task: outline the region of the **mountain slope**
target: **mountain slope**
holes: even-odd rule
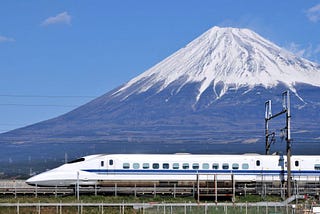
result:
[[[289,89],[292,93],[292,103],[293,127],[297,135],[293,131],[293,135],[301,144],[305,139],[316,143],[320,142],[320,136],[318,127],[320,100],[318,95],[320,91],[320,66],[305,59],[295,56],[248,29],[224,28],[214,27],[169,57],[127,83],[84,105],[66,114],[56,118],[0,135],[0,142],[5,143],[79,143],[130,142],[134,147],[143,142],[171,144],[182,143],[185,147],[190,142],[201,144],[227,144],[238,143],[242,146],[256,144],[261,150],[264,139],[264,102],[270,98],[274,101],[274,110],[281,109],[281,92]],[[285,125],[279,120],[274,123],[278,132]],[[238,148],[234,147],[236,153]]]
[[[128,96],[133,93],[140,93],[148,90],[156,84],[159,84],[158,92],[163,90],[171,84],[178,81],[180,88],[187,84],[196,82],[200,83],[197,96],[198,101],[203,92],[209,87],[213,87],[213,92],[216,97],[221,97],[230,88],[238,88],[246,86],[250,88],[259,85],[269,88],[277,85],[281,82],[285,84],[293,91],[295,83],[304,83],[316,86],[320,86],[320,66],[304,59],[297,57],[263,38],[257,34],[247,29],[223,28],[214,27],[206,32],[186,46],[158,64],[129,82],[115,93],[124,93]],[[141,83],[141,85],[128,93],[126,89]]]

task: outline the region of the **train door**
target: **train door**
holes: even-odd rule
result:
[[[295,172],[291,174],[293,175],[292,176],[295,181],[299,181],[301,180],[301,176],[304,176],[301,173],[301,165],[303,165],[303,159],[299,158],[300,157],[296,157],[292,159],[293,163],[291,165],[291,170]]]
[[[100,173],[103,173],[106,167],[106,162],[103,158],[100,162],[99,169]]]
[[[113,158],[109,158],[111,159],[107,159],[107,173],[110,174],[114,174],[115,164],[115,162]]]

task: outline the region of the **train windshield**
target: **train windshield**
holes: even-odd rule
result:
[[[78,158],[80,159],[76,159],[69,162],[66,163],[69,164],[85,161],[84,160],[86,159],[84,158]]]

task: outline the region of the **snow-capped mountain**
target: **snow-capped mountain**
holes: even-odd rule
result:
[[[295,86],[298,82],[320,87],[320,66],[305,59],[296,56],[281,48],[248,29],[226,28],[214,27],[169,57],[140,75],[130,81],[114,93],[119,94],[125,93],[128,96],[135,94],[144,92],[157,85],[157,92],[163,91],[171,84],[178,82],[178,88],[174,93],[178,93],[181,88],[187,84],[194,83],[199,83],[199,88],[196,97],[197,102],[205,90],[210,87],[214,95],[218,98],[222,97],[230,88],[235,89],[243,87],[253,88],[260,85],[266,88],[270,88],[282,83],[295,92]],[[133,86],[134,90],[127,90]],[[135,87],[138,83],[140,87]]]
[[[107,152],[124,152],[118,145],[126,145],[126,152],[140,152],[145,150],[138,146],[142,143],[150,143],[156,152],[161,152],[165,145],[181,145],[171,152],[211,152],[209,153],[263,151],[264,133],[264,103],[271,98],[274,102],[274,111],[281,110],[281,93],[286,90],[290,90],[292,95],[292,136],[296,144],[294,148],[311,148],[310,153],[320,153],[320,147],[314,147],[314,143],[320,143],[319,123],[320,119],[320,65],[294,55],[247,29],[225,28],[214,27],[206,32],[178,51],[127,83],[84,105],[62,116],[0,135],[0,142],[5,143],[19,142],[19,144],[36,143],[73,143],[78,142],[95,144],[102,143],[110,145]],[[279,120],[274,123],[277,132],[285,125]],[[209,151],[205,145],[214,145]]]

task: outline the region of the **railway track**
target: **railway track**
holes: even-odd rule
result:
[[[279,186],[279,184],[269,183],[250,183],[246,184],[242,183],[238,183],[235,181],[231,186],[199,186],[196,182],[191,186],[179,186],[173,185],[165,186],[154,184],[154,186],[119,186],[115,183],[114,186],[101,186],[79,187],[79,194],[94,195],[130,195],[139,196],[148,195],[152,196],[163,195],[170,195],[174,197],[179,196],[208,197],[214,197],[216,201],[218,197],[235,197],[235,195],[245,195],[249,194],[260,195],[279,195],[284,196],[286,188],[285,186]],[[24,180],[0,180],[0,195],[5,196],[14,196],[27,195],[36,197],[39,196],[58,196],[77,195],[76,188],[69,187],[40,187],[27,185]],[[320,191],[320,183],[316,183],[305,185],[297,183],[293,188],[293,193],[303,195],[319,195]]]

